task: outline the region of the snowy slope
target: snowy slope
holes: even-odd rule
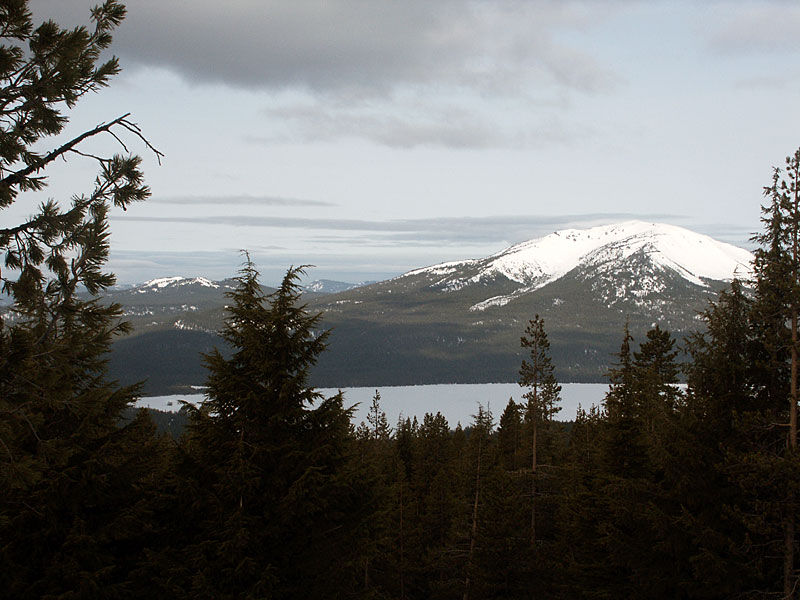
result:
[[[319,280],[315,280],[308,284],[302,287],[305,292],[312,292],[326,294],[333,294],[345,291],[373,283],[376,283],[374,281],[351,283],[326,279]]]
[[[445,263],[412,271],[403,276],[422,275],[435,276],[443,289],[456,290],[471,284],[502,276],[521,285],[520,292],[530,292],[557,280],[577,267],[620,262],[637,253],[645,253],[655,265],[675,272],[695,285],[706,286],[705,280],[729,280],[735,277],[746,278],[751,274],[752,254],[746,250],[676,226],[633,221],[581,230],[571,229],[556,232],[545,237],[518,244],[485,259]]]
[[[143,294],[149,292],[159,291],[164,289],[196,285],[203,287],[216,289],[220,287],[218,283],[209,280],[203,277],[187,278],[177,276],[150,280],[136,287],[136,293]]]

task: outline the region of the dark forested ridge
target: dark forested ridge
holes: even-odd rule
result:
[[[591,598],[625,599],[796,598],[800,595],[796,533],[800,460],[797,453],[798,313],[800,294],[800,149],[768,185],[750,294],[736,280],[707,305],[701,316],[704,329],[679,342],[662,322],[640,334],[622,325],[608,376],[611,386],[601,409],[579,411],[575,423],[558,423],[559,391],[545,315],[533,313],[521,324],[514,346],[520,357],[516,375],[526,391],[522,404],[510,402],[499,415],[480,407],[469,426],[452,428],[440,413],[388,424],[376,391],[366,422],[354,427],[340,394],[323,398],[310,383],[310,370],[329,349],[320,314],[302,305],[298,269],[290,269],[276,291],[266,292],[249,257],[228,291],[222,337],[228,352],[211,348],[204,356],[208,402],[168,417],[130,409],[141,390],[109,378],[107,358],[113,336],[126,332],[120,304],[99,301],[115,280],[103,270],[109,252],[108,209],[148,198],[137,156],[77,155],[98,164],[100,173],[85,195],[44,203],[29,221],[0,230],[3,290],[13,302],[11,318],[0,318],[0,597],[26,600],[45,598],[384,598],[388,599]],[[60,132],[67,118],[62,112],[117,73],[116,61],[98,62],[126,11],[112,0],[92,11],[93,27],[65,30],[50,22],[35,28],[25,0],[12,0],[0,6],[0,95],[5,107],[0,118],[0,210],[13,205],[20,192],[44,189],[46,165],[93,135],[111,130],[151,147],[126,114],[41,156],[31,148]],[[184,436],[174,439],[179,417],[186,420]],[[688,359],[678,364],[678,343],[685,343]]]

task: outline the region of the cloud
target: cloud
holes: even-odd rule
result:
[[[113,251],[108,264],[109,269],[114,272],[120,284],[140,283],[157,277],[176,276],[194,277],[201,276],[217,280],[227,279],[236,275],[243,264],[240,252],[234,249],[203,252],[164,252],[147,250],[131,251]],[[353,282],[368,280],[384,280],[399,274],[416,265],[409,256],[373,256],[366,259],[354,260],[352,254],[327,252],[323,254],[305,253],[301,263],[317,265],[307,270],[306,279],[328,278]],[[287,252],[278,252],[269,248],[252,248],[249,253],[261,275],[261,282],[267,285],[277,285],[290,265],[300,263]]]
[[[464,111],[456,111],[446,114],[434,110],[429,114],[402,116],[349,108],[337,110],[318,105],[291,105],[264,110],[269,121],[279,122],[290,131],[289,137],[303,141],[327,141],[345,138],[363,138],[378,144],[396,148],[411,148],[419,146],[440,146],[454,148],[479,148],[506,145],[503,133],[488,123],[481,122]],[[271,143],[281,138],[280,135],[272,137],[248,137],[248,141],[259,143]]]
[[[465,108],[439,101],[428,99],[428,103],[384,104],[333,106],[318,102],[293,102],[263,109],[268,123],[273,125],[273,133],[266,135],[247,135],[244,140],[251,143],[270,145],[280,141],[322,142],[346,139],[364,139],[382,146],[405,149],[420,147],[429,147],[457,149],[518,148],[545,144],[552,145],[587,139],[592,133],[589,129],[567,124],[557,116],[539,117],[525,111],[518,119],[492,113],[488,108],[479,106]]]
[[[372,0],[227,0],[194,0],[190,3],[140,0],[128,4],[128,18],[115,35],[114,51],[127,62],[172,69],[191,81],[218,83],[246,88],[328,91],[354,90],[371,95],[387,93],[399,85],[449,84],[474,88],[481,85],[498,94],[498,83],[513,87],[521,76],[543,78],[572,89],[592,92],[605,87],[614,79],[606,69],[597,63],[591,53],[560,42],[559,33],[585,29],[608,12],[607,3],[456,0],[405,0],[401,2],[376,2]],[[66,24],[85,23],[92,0],[32,0],[38,18],[49,17]]]
[[[241,263],[241,256],[234,250],[198,252],[172,252],[145,250],[129,251],[112,249],[107,266],[116,276],[119,284],[139,283],[162,276],[203,276],[215,279],[223,279],[234,276]]]
[[[580,228],[631,219],[640,219],[656,221],[680,221],[684,217],[663,214],[592,213],[588,214],[557,216],[523,215],[509,215],[482,217],[450,217],[419,219],[371,220],[295,217],[280,217],[245,215],[195,216],[141,216],[125,214],[114,218],[121,221],[193,224],[197,225],[293,229],[304,229],[306,237],[329,244],[353,246],[421,246],[455,244],[483,244],[516,243],[551,233],[556,230],[568,228]],[[338,232],[338,235],[319,235],[319,231]],[[342,233],[358,233],[357,237]]]
[[[276,206],[299,207],[333,207],[338,205],[334,203],[324,201],[266,196],[254,196],[242,195],[240,196],[192,196],[164,197],[155,196],[148,202],[162,204],[195,205],[207,205],[230,206],[234,205],[253,206]]]
[[[473,149],[526,146],[574,140],[586,133],[566,127],[557,114],[568,106],[571,94],[592,94],[615,88],[619,78],[580,37],[614,12],[615,3],[583,1],[459,0],[410,0],[383,2],[372,0],[248,0],[173,2],[138,0],[128,4],[128,16],[115,35],[113,51],[120,56],[125,71],[132,67],[165,69],[192,84],[219,85],[264,94],[268,121],[253,123],[248,142],[329,141],[352,137],[393,148],[439,147]],[[31,0],[38,18],[50,17],[63,24],[84,24],[93,0]],[[498,112],[498,100],[508,105]]]
[[[750,226],[737,225],[726,223],[699,223],[689,227],[694,230],[710,236],[718,240],[742,247],[751,250],[755,249],[756,245],[751,239],[756,231]]]
[[[800,7],[796,2],[778,1],[774,2],[724,4],[725,10],[720,13],[721,17],[717,28],[710,38],[712,47],[722,52],[747,52],[800,51]]]
[[[782,75],[761,75],[739,78],[733,82],[733,87],[738,90],[755,91],[762,91],[767,90],[782,91],[795,86],[797,78],[794,74],[784,74]]]

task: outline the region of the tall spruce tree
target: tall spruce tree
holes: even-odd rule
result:
[[[476,548],[478,537],[480,516],[479,511],[481,500],[481,476],[485,477],[485,473],[488,467],[486,454],[491,435],[494,428],[492,413],[479,404],[477,415],[473,415],[473,422],[470,433],[470,454],[474,454],[475,471],[474,484],[474,496],[472,504],[472,512],[469,527],[469,546],[466,563],[463,600],[469,600],[475,578],[475,571]]]
[[[126,589],[126,573],[139,542],[134,540],[147,529],[131,506],[134,492],[157,461],[147,438],[153,436],[146,419],[138,418],[124,428],[118,427],[123,410],[134,400],[136,388],[120,388],[106,378],[106,354],[113,336],[126,330],[119,305],[101,303],[97,296],[115,281],[104,269],[109,249],[108,211],[113,206],[124,208],[149,196],[137,156],[99,156],[84,149],[88,139],[103,134],[132,134],[149,146],[126,114],[55,145],[51,138],[68,130],[69,112],[82,97],[105,86],[120,69],[115,57],[101,63],[99,55],[111,45],[111,33],[124,19],[125,9],[120,3],[110,0],[90,11],[94,26],[64,29],[50,20],[35,26],[26,0],[7,0],[0,10],[0,212],[24,205],[32,216],[20,224],[0,228],[1,286],[14,302],[8,314],[0,320],[0,517],[0,587],[12,597],[114,596]],[[66,199],[52,198],[35,205],[48,183],[47,168],[56,159],[89,160],[98,163],[99,173],[89,192]]]
[[[668,331],[662,330],[658,324],[646,333],[646,339],[634,354],[633,366],[634,376],[634,389],[640,400],[641,415],[650,439],[650,445],[656,449],[659,438],[658,431],[674,413],[680,393],[677,387],[679,368],[676,362],[678,352],[675,348],[675,342]]]
[[[521,346],[529,352],[528,356],[521,364],[519,385],[528,389],[523,395],[526,401],[525,414],[530,431],[531,465],[530,544],[533,549],[536,545],[536,524],[537,486],[539,461],[540,433],[549,428],[554,416],[560,409],[558,405],[561,388],[554,375],[554,369],[549,354],[549,342],[544,327],[544,320],[537,314],[526,326],[525,335],[521,337]]]
[[[521,406],[514,402],[513,398],[510,398],[500,418],[497,432],[500,460],[505,469],[512,471],[517,469],[517,460],[522,441],[522,423],[520,414]]]
[[[602,413],[598,407],[592,406],[588,412],[579,405],[574,423],[571,429],[569,443],[561,469],[562,491],[558,505],[557,519],[558,535],[556,551],[560,561],[559,597],[588,597],[587,590],[593,590],[602,597],[601,585],[605,581],[609,566],[605,560],[606,554],[598,530],[598,524],[603,521],[600,508],[601,495],[599,491],[600,485],[600,430],[602,423]]]
[[[786,432],[771,427],[773,443],[759,444],[764,451],[759,451],[764,468],[781,474],[782,505],[773,509],[782,521],[783,591],[785,597],[797,596],[798,581],[795,556],[797,551],[795,515],[797,511],[797,490],[800,468],[797,446],[798,311],[800,307],[800,149],[787,158],[785,171],[775,168],[771,184],[763,189],[769,203],[762,208],[763,232],[753,238],[760,246],[755,253],[755,298],[752,315],[754,334],[763,350],[754,357],[758,383],[755,393],[759,400],[758,419],[765,423],[785,423]],[[774,444],[780,441],[784,447],[779,452]]]
[[[187,584],[191,595],[221,598],[263,597],[282,598],[325,598],[346,593],[357,586],[361,572],[355,540],[371,494],[351,460],[350,411],[343,408],[341,393],[326,399],[307,384],[309,371],[324,348],[329,333],[318,330],[321,315],[311,315],[300,302],[299,277],[303,268],[290,268],[276,292],[266,297],[260,286],[256,269],[248,259],[238,278],[237,288],[228,294],[231,302],[222,336],[234,352],[228,358],[217,349],[205,358],[209,370],[207,400],[193,415],[188,429],[187,450],[192,468],[187,468],[197,479],[195,503],[198,535],[182,557],[190,565]]]
[[[678,432],[671,447],[674,453],[667,484],[684,509],[675,517],[677,525],[691,538],[685,559],[692,569],[684,575],[686,592],[692,597],[732,597],[742,590],[759,588],[758,573],[760,560],[752,553],[752,539],[742,516],[754,512],[753,504],[745,503],[737,482],[742,465],[749,464],[747,416],[756,412],[753,360],[755,346],[751,321],[752,302],[741,283],[735,280],[701,315],[706,329],[688,337],[687,348],[690,359],[686,366],[687,388],[685,407],[680,411]]]
[[[646,518],[641,508],[644,500],[651,471],[645,432],[642,401],[637,391],[637,380],[632,347],[633,339],[626,325],[616,364],[609,371],[610,387],[605,399],[605,419],[600,425],[598,449],[598,471],[595,496],[597,529],[601,551],[604,557],[604,569],[594,571],[598,579],[594,583],[604,590],[608,597],[643,598],[636,576],[637,567],[646,562],[652,547]]]

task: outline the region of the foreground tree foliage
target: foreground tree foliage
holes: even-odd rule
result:
[[[113,335],[125,331],[120,306],[101,303],[97,295],[114,283],[114,276],[102,270],[109,250],[107,214],[111,206],[123,207],[149,197],[136,156],[97,156],[83,148],[89,139],[100,134],[132,134],[146,144],[137,127],[124,115],[58,144],[52,140],[68,126],[68,112],[83,96],[106,85],[119,68],[115,58],[99,63],[100,54],[111,44],[111,33],[124,17],[125,7],[111,0],[91,11],[93,26],[66,30],[49,21],[35,26],[25,0],[7,0],[0,7],[0,212],[22,203],[32,216],[25,222],[0,229],[2,289],[14,302],[0,322],[0,565],[0,589],[7,598],[113,597],[125,594],[128,573],[135,567],[150,526],[145,497],[162,471],[164,447],[143,415],[120,427],[120,416],[135,396],[136,388],[121,388],[106,378],[105,359]],[[100,172],[89,191],[66,200],[50,199],[33,206],[47,185],[46,169],[54,160],[71,158],[96,161]],[[33,150],[51,145],[51,151]]]
[[[218,350],[206,357],[209,374],[206,404],[193,412],[185,442],[184,472],[197,496],[193,500],[192,525],[196,530],[181,558],[191,569],[191,578],[186,582],[190,597],[239,598],[327,598],[331,589],[348,589],[355,581],[358,525],[370,501],[371,492],[353,462],[355,448],[350,432],[350,411],[343,407],[341,394],[325,399],[307,385],[308,372],[325,345],[327,334],[316,330],[321,315],[310,315],[298,304],[300,292],[297,280],[303,269],[290,269],[274,296],[264,297],[255,268],[247,262],[230,297],[232,302],[223,336],[234,353],[227,359]]]

